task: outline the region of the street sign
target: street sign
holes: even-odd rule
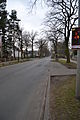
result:
[[[80,49],[80,27],[76,27],[78,28],[72,28],[72,49]]]

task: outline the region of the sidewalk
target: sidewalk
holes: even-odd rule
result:
[[[63,65],[57,62],[50,62],[49,69],[49,77],[52,77],[58,75],[58,76],[61,75],[76,75],[76,69],[69,69]],[[45,107],[44,120],[51,120],[49,110],[49,96],[50,92],[49,94],[50,90],[49,92],[50,86],[50,78],[48,82],[47,94]]]
[[[76,74],[76,69],[69,69],[63,65],[57,62],[51,62],[50,65],[50,76],[59,75],[71,75]]]

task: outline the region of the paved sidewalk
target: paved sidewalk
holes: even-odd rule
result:
[[[50,65],[50,76],[59,75],[67,75],[76,74],[76,69],[69,69],[63,65],[57,62],[51,62]]]

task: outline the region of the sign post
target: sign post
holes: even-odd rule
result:
[[[79,4],[78,18],[78,27],[77,28],[73,28],[72,31],[72,49],[76,49],[77,51],[77,68],[76,81],[76,98],[80,100],[80,0],[78,0]]]
[[[78,49],[77,52],[77,69],[76,82],[76,98],[80,100],[80,49]],[[79,1],[79,6],[78,19],[78,25],[80,28],[80,0]],[[79,37],[79,39],[80,39],[80,38]]]

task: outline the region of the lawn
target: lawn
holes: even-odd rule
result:
[[[68,63],[66,63],[66,60],[59,60],[58,62],[66,66],[67,68],[72,69],[76,69],[77,68],[77,64],[72,62]]]
[[[54,78],[53,76],[50,82],[50,98],[49,100],[50,112],[52,120],[80,120],[80,101],[78,101],[75,97],[75,91],[76,77],[74,76],[55,76]]]

